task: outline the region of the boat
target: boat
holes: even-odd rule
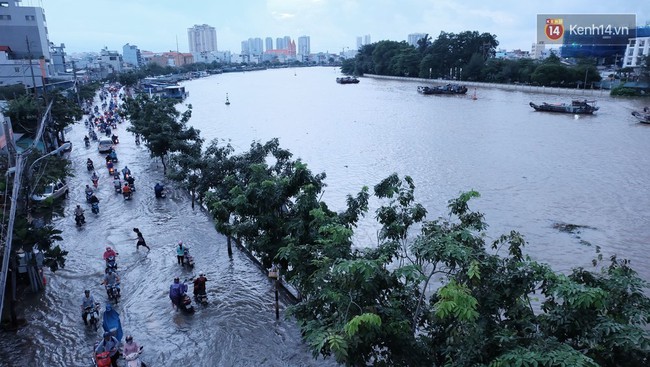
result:
[[[340,77],[336,78],[336,82],[340,84],[355,84],[359,83],[359,80],[355,77],[347,76],[345,77]]]
[[[226,94],[226,98],[225,105],[230,105],[229,98],[228,99],[228,94]]]
[[[650,109],[647,108],[649,107],[645,107],[642,112],[635,111],[631,113],[631,114],[639,120],[639,122],[643,123],[650,124]]]
[[[572,100],[571,104],[567,103],[563,103],[551,104],[545,102],[539,105],[532,102],[528,104],[537,111],[550,112],[566,113],[575,114],[592,114],[600,108],[595,105],[595,101],[583,100]]]
[[[447,84],[442,86],[431,86],[433,87],[425,86],[418,86],[417,89],[418,92],[425,95],[441,94],[450,95],[459,95],[466,94],[468,90],[464,85],[454,84]]]

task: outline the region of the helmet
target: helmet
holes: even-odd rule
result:
[[[111,332],[109,331],[105,331],[107,332],[104,332],[103,336],[104,338],[109,337],[111,336]]]
[[[202,272],[198,275],[202,277],[206,275]]]
[[[126,339],[125,339],[127,343],[131,343],[133,341],[133,337],[130,335],[126,336]]]
[[[179,277],[175,277],[174,280],[175,283],[179,283],[180,279],[179,281]]]
[[[109,251],[113,249],[109,246],[107,246],[106,249],[106,251]]]
[[[184,242],[180,241],[178,243],[179,247],[181,245],[183,245],[183,243]]]
[[[85,291],[84,289],[84,293],[89,294],[90,292],[90,290],[86,289]]]

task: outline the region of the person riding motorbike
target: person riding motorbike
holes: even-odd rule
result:
[[[95,183],[97,182],[99,178],[96,172],[97,171],[93,171],[93,173],[91,177],[91,182],[92,180],[94,184]]]
[[[100,284],[105,286],[108,294],[109,287],[110,288],[112,288],[119,285],[120,284],[120,280],[119,276],[116,272],[111,270],[107,268],[106,270],[105,268],[105,274],[101,283]]]
[[[126,339],[126,343],[124,344],[122,354],[126,357],[134,353],[139,353],[141,348],[137,342],[133,341],[133,336],[129,335],[127,335]],[[143,362],[139,362],[141,367],[146,367],[146,366]]]
[[[131,172],[129,168],[125,164],[125,166],[121,171],[126,181],[127,177],[131,175]]]
[[[88,135],[84,136],[84,143],[86,147],[89,147],[90,145],[90,140],[88,136],[86,136]]]
[[[134,183],[135,179],[129,173],[129,175],[126,179],[127,182],[131,188],[132,191],[134,191]]]
[[[110,157],[112,161],[117,161],[117,157],[116,153],[114,149],[111,149],[111,150],[109,154]]]
[[[87,169],[90,170],[94,170],[94,165],[93,161],[89,158],[87,160]]]
[[[110,246],[107,246],[103,255],[103,259],[106,261],[110,256],[114,257],[118,255],[118,253],[113,250]]]
[[[106,164],[109,164],[107,163],[111,162],[111,158],[110,154],[107,154],[105,158]]]
[[[164,189],[164,186],[159,183],[156,183],[156,185],[154,187],[155,196],[158,197],[162,197]]]
[[[179,241],[176,249],[177,257],[177,261],[180,266],[181,264],[182,266],[185,253],[185,249],[182,241]]]
[[[125,198],[130,197],[131,195],[131,189],[127,182],[126,182],[122,188],[122,193]]]
[[[181,283],[178,277],[174,278],[174,283],[170,285],[169,298],[171,299],[172,303],[176,308],[180,308],[180,304],[184,296],[187,291],[187,284]]]
[[[81,308],[82,314],[82,318],[85,325],[89,325],[88,324],[87,316],[91,313],[92,313],[96,303],[94,298],[91,294],[90,296],[90,292],[87,288],[84,292],[84,296],[82,299]]]
[[[92,188],[88,185],[86,185],[85,192],[87,201],[88,200],[89,200],[91,196],[92,196],[94,192]]]
[[[118,135],[117,137],[114,133],[111,137],[111,139],[113,143],[114,144],[118,144],[119,142]]]
[[[114,178],[113,182],[114,188],[117,192],[118,189],[121,189],[122,183],[120,179],[119,175],[115,175]]]
[[[80,224],[84,222],[84,210],[79,206],[81,205],[77,205],[74,212],[75,218],[75,222],[76,220],[77,224]]]
[[[204,273],[200,273],[198,278],[196,278],[193,282],[194,287],[193,288],[193,293],[195,296],[200,295],[205,295],[206,293],[206,286],[207,278],[206,278]]]
[[[110,359],[110,365],[113,367],[118,367],[117,362],[119,358],[119,340],[115,337],[114,337],[110,331],[105,331],[103,335],[103,340],[98,343],[95,350],[97,365],[101,366],[100,362],[100,358],[106,358],[107,355]]]

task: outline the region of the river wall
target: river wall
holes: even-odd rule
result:
[[[365,74],[362,76],[366,77],[378,79],[397,80],[411,82],[419,82],[429,84],[433,83],[440,84],[447,84],[452,83],[466,86],[468,89],[475,88],[494,88],[506,90],[559,95],[573,95],[592,96],[601,98],[610,96],[610,91],[603,89],[585,89],[563,88],[514,84],[491,83],[468,81],[460,81],[441,79],[433,79],[391,76],[378,75],[370,74]]]

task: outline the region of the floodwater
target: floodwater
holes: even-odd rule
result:
[[[447,215],[446,201],[471,188],[483,195],[469,204],[486,215],[489,239],[518,229],[529,241],[525,252],[563,272],[580,265],[589,268],[598,245],[606,257],[614,254],[628,259],[645,280],[650,280],[650,256],[645,249],[650,239],[647,184],[650,180],[650,126],[637,123],[630,113],[648,101],[597,97],[600,110],[592,117],[534,112],[528,102],[564,102],[571,97],[478,88],[477,97],[421,96],[415,91],[419,83],[362,78],[358,85],[337,85],[338,68],[304,68],[225,74],[184,82],[194,111],[190,124],[201,130],[203,138],[229,141],[239,153],[246,151],[252,141],[265,141],[278,136],[281,145],[308,164],[314,172],[327,172],[324,199],[332,209],[343,210],[346,194],[355,194],[365,185],[371,187],[393,172],[415,178],[417,199],[428,209],[429,219]],[[16,334],[1,333],[0,366],[89,366],[91,346],[100,334],[83,327],[77,306],[85,288],[89,288],[100,302],[107,300],[100,283],[104,265],[100,255],[108,244],[119,251],[123,295],[117,309],[121,314],[124,332],[146,347],[142,357],[148,365],[227,366],[311,366],[336,365],[330,360],[313,360],[293,320],[275,320],[273,284],[238,250],[228,259],[224,238],[217,234],[210,219],[200,209],[192,210],[187,195],[171,187],[167,199],[155,200],[152,189],[156,181],[164,182],[161,164],[150,158],[144,146],[137,147],[123,125],[119,125],[118,170],[127,164],[136,179],[137,192],[129,203],[113,192],[106,170],[100,167],[100,215],[93,215],[84,200],[83,188],[91,182],[84,161],[90,156],[99,167],[102,160],[94,145],[89,150],[83,147],[84,126],[76,126],[68,136],[76,145],[71,156],[77,175],[69,180],[72,194],[65,202],[65,217],[55,219],[55,225],[63,230],[63,247],[70,252],[65,269],[49,276],[46,291],[25,300],[28,325]],[[207,272],[210,304],[189,317],[173,310],[166,294],[174,275],[185,279],[201,271]],[[355,237],[357,246],[375,246],[377,226],[373,212],[381,203],[373,198],[369,214],[362,220]],[[197,263],[194,273],[178,267],[173,246],[180,240],[190,245]],[[77,203],[86,208],[86,225],[79,229],[74,226],[73,209]],[[140,228],[152,250],[136,250],[133,227]],[[577,233],[565,233],[553,228],[557,222],[584,226]],[[231,105],[224,105],[227,92]]]
[[[281,298],[281,318],[276,322],[274,284],[247,257],[235,248],[232,259],[228,257],[225,238],[217,233],[208,215],[199,209],[192,210],[188,196],[163,178],[161,163],[150,158],[144,145],[136,146],[133,135],[125,131],[126,122],[116,129],[121,142],[116,147],[119,171],[127,164],[135,179],[136,190],[131,201],[126,201],[116,193],[95,143],[89,148],[83,146],[84,124],[77,125],[67,136],[75,145],[71,155],[75,176],[69,179],[70,196],[64,203],[65,216],[54,220],[55,226],[63,230],[62,247],[69,252],[65,268],[53,274],[46,272],[48,284],[44,293],[26,296],[24,316],[29,324],[15,333],[0,333],[0,366],[92,366],[91,353],[94,342],[100,339],[102,330],[95,331],[83,325],[80,315],[80,304],[84,289],[90,289],[97,301],[105,305],[107,298],[101,282],[104,269],[103,252],[106,246],[112,246],[118,253],[118,271],[121,277],[122,298],[116,308],[121,316],[124,335],[132,334],[136,342],[144,346],[143,361],[149,366],[310,366],[335,365],[333,361],[314,360],[303,341],[295,321],[283,318],[287,300]],[[186,315],[173,309],[168,297],[169,287],[175,276],[187,279],[203,271],[207,276],[208,306],[196,305],[196,314]],[[84,197],[85,185],[92,184],[85,163],[87,158],[92,158],[100,178],[97,196],[100,200],[100,214],[94,215]],[[188,245],[195,259],[195,270],[185,270],[177,263],[175,247],[179,240]],[[75,226],[73,210],[78,203],[85,209],[86,224],[79,228]],[[151,249],[136,250],[134,227],[139,227]],[[167,183],[167,198],[159,199],[154,198],[153,187],[156,182]]]

